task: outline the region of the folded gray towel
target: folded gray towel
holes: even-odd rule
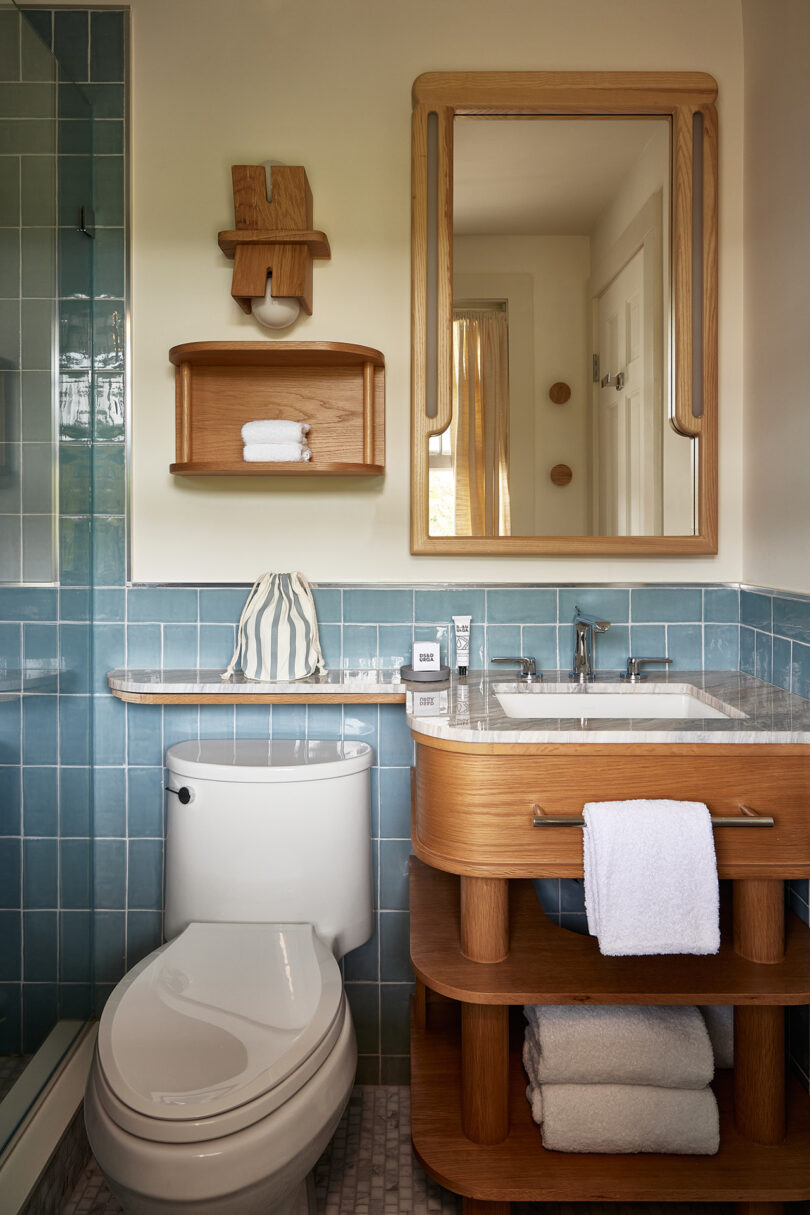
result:
[[[713,1155],[719,1149],[719,1112],[711,1088],[689,1090],[637,1085],[581,1085],[549,1084],[540,1086],[529,1085],[526,1091],[534,1121],[542,1126],[543,1147],[549,1150],[588,1153],[655,1153]]]
[[[686,1089],[702,1089],[711,1081],[714,1071],[714,1060],[708,1031],[699,1010],[693,1006],[558,1006],[528,1005],[523,1009],[528,1022],[527,1041],[536,1057],[537,1083],[647,1085]]]

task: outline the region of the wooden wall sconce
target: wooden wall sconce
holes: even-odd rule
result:
[[[331,256],[328,239],[323,232],[312,230],[313,200],[305,169],[299,166],[272,165],[271,170],[271,198],[268,202],[266,171],[263,165],[234,165],[232,169],[235,223],[235,230],[218,232],[218,243],[225,255],[234,260],[232,295],[244,312],[251,313],[251,298],[265,296],[268,272],[271,276],[271,296],[297,299],[306,314],[312,314],[312,263],[315,258],[328,260]]]

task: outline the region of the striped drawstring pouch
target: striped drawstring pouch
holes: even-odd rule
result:
[[[220,678],[230,680],[238,664],[246,679],[260,681],[293,681],[305,678],[323,666],[314,601],[308,582],[301,573],[265,573],[255,582],[242,611],[237,633],[236,647],[231,662]]]

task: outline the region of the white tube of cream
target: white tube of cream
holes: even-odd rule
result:
[[[471,616],[467,615],[452,616],[455,633],[455,649],[458,675],[466,675],[469,663],[470,645]]]

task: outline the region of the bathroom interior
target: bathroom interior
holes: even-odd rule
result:
[[[810,1202],[810,434],[806,350],[810,9],[805,0],[130,0],[130,3],[0,5],[0,1215],[534,1213],[542,1204],[711,1205],[759,1215]],[[582,1106],[574,1106],[573,1145],[552,1146],[552,1100],[565,1086],[522,1070],[522,1008],[696,1016],[717,1099],[700,1081],[634,1081],[700,1098],[684,1110],[699,1146],[584,1143]],[[584,906],[583,804],[647,798],[707,803],[720,882],[720,945],[610,958]],[[322,991],[293,1053],[229,1097],[227,1076],[205,1068],[216,1038],[148,1040],[126,1065],[121,1044],[166,942],[167,1025],[189,1024],[182,968],[194,969],[196,943],[217,1004],[213,1027],[246,1051],[280,980],[266,990],[252,980],[253,928],[290,979],[286,1017]],[[240,648],[239,619],[256,578],[301,570],[311,586],[320,672],[267,687],[219,677]],[[276,881],[253,814],[254,771],[291,776],[290,837],[303,833]],[[256,245],[287,251],[299,281],[280,329],[240,287]],[[467,433],[465,342],[497,342],[506,411]],[[266,416],[312,422],[300,468],[242,454],[239,425]],[[636,248],[647,301],[634,311],[632,284],[611,314],[618,250]],[[210,1190],[200,1145],[232,1143],[232,1189]],[[197,1113],[173,1099],[168,1074],[174,1040]],[[714,1041],[734,1005],[734,1071]],[[615,1086],[622,1041],[584,1105]],[[634,375],[655,407],[631,425]],[[644,336],[644,371],[634,364],[634,324]]]

